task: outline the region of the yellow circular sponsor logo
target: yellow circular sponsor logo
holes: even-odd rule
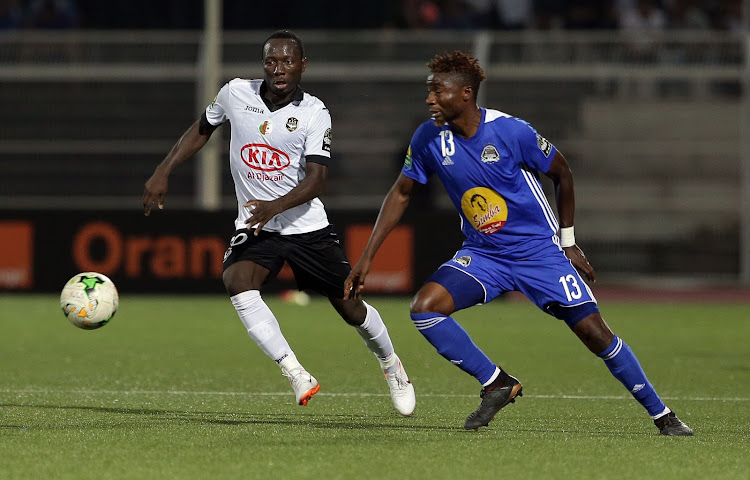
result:
[[[461,204],[462,210],[465,216],[477,231],[486,234],[492,234],[500,230],[505,224],[507,220],[508,214],[507,206],[505,200],[496,192],[490,189],[482,187],[476,187],[465,192],[462,197]]]

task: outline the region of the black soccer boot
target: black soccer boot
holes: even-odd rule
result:
[[[694,436],[694,431],[679,419],[674,412],[669,412],[669,413],[655,420],[654,423],[659,430],[661,435],[674,436]]]
[[[509,403],[514,403],[516,397],[522,396],[522,385],[519,380],[501,370],[497,378],[489,385],[483,388],[480,394],[482,401],[478,408],[467,417],[464,427],[467,430],[478,430],[478,427],[487,426],[499,411]]]

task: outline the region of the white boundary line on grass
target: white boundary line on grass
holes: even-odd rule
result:
[[[288,391],[282,392],[242,392],[220,391],[191,391],[169,390],[58,390],[36,389],[0,389],[0,393],[23,394],[61,394],[104,395],[158,395],[235,396],[287,396],[292,394]],[[534,395],[524,394],[525,398],[577,400],[633,400],[630,396],[562,395]],[[662,399],[677,401],[717,401],[746,402],[750,401],[750,397],[678,397],[666,396]],[[340,393],[320,392],[317,396],[344,397],[389,397],[390,393]],[[478,395],[460,394],[419,394],[420,397],[450,398],[473,398]]]

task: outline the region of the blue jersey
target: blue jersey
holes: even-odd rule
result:
[[[460,216],[462,231],[470,244],[491,247],[500,254],[523,256],[549,242],[557,234],[558,222],[543,192],[538,172],[547,173],[556,151],[555,147],[540,135],[526,122],[498,111],[483,108],[481,122],[476,133],[469,140],[453,134],[448,125],[438,128],[431,119],[418,127],[411,141],[402,172],[406,176],[424,184],[433,173],[439,177]]]

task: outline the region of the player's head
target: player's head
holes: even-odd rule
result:
[[[288,30],[279,30],[270,35],[264,43],[262,52],[264,69],[264,79],[268,88],[274,95],[283,97],[294,92],[300,82],[302,74],[306,67],[306,60],[302,40],[295,34]]]
[[[476,108],[476,102],[480,84],[485,78],[483,70],[476,59],[461,51],[454,52],[436,56],[426,64],[432,72],[428,77],[427,82],[428,92],[427,102],[434,120],[439,125],[452,120],[457,117],[468,108]]]
[[[487,210],[487,199],[483,196],[479,194],[474,194],[470,199],[470,203],[471,205],[479,208],[483,212]]]

